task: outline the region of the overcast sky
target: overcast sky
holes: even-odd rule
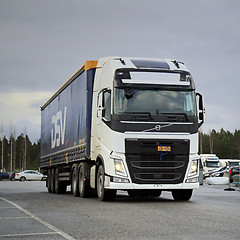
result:
[[[239,71],[240,57],[240,0],[164,0],[67,0],[0,0],[0,120],[0,124],[4,126],[5,135],[9,136],[10,124],[17,135],[26,128],[31,140],[36,141],[40,136],[40,106],[74,73],[83,65],[86,60],[95,60],[104,56],[123,56],[177,59],[185,63],[192,74],[198,91],[204,95],[207,113],[207,119],[202,129],[206,134],[213,128],[217,130],[223,128],[232,132],[236,129],[240,129],[240,97],[239,93],[240,87]]]

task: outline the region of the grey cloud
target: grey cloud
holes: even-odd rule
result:
[[[23,91],[37,90],[42,91],[55,91],[76,71],[89,59],[98,59],[99,57],[113,55],[163,58],[171,58],[183,61],[192,73],[198,89],[205,97],[207,106],[221,104],[223,113],[233,109],[238,109],[239,98],[238,63],[240,56],[240,32],[238,25],[240,18],[240,1],[210,0],[197,1],[183,0],[162,1],[156,0],[128,0],[116,1],[104,0],[100,1],[56,0],[47,1],[33,0],[0,0],[0,29],[1,33],[0,58],[0,92]],[[206,127],[213,123],[223,125],[230,129],[239,127],[236,122],[224,122],[224,119],[215,119],[214,110],[210,110],[207,117]],[[240,115],[237,111],[230,111],[239,119]]]

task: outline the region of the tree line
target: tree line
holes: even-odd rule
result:
[[[240,130],[235,130],[235,132],[233,133],[229,131],[225,131],[222,127],[220,131],[212,130],[208,134],[201,132],[199,132],[199,152],[200,154],[209,153],[213,153],[217,155],[220,159],[240,159]]]
[[[29,139],[28,134],[20,134],[16,139],[12,134],[8,139],[4,136],[0,138],[0,155],[1,163],[0,168],[4,171],[8,171],[12,172],[16,171],[20,171],[28,169],[33,169],[37,170],[39,168],[40,160],[40,138],[36,143],[32,143]],[[235,130],[235,132],[233,133],[220,128],[220,132],[213,129],[207,134],[200,131],[199,134],[199,154],[203,154],[212,153],[216,154],[220,159],[240,159],[240,130]]]
[[[8,140],[6,136],[2,136],[0,140],[0,160],[1,158],[0,164],[1,162],[0,169],[3,171],[10,171],[8,172],[22,171],[28,169],[33,169],[37,170],[39,169],[40,157],[40,141],[39,139],[36,143],[32,143],[29,139],[28,135],[21,134],[16,138],[12,135],[11,135]]]

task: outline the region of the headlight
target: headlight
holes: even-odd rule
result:
[[[192,160],[190,168],[188,175],[188,177],[195,175],[198,173],[198,160]]]
[[[119,159],[114,159],[115,172],[117,175],[126,176],[127,176],[124,165],[123,166],[123,161]]]

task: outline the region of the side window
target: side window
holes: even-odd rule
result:
[[[102,113],[102,117],[106,119],[104,120],[110,121],[111,119],[111,93],[110,91],[106,91],[104,92],[103,93],[103,97],[102,108],[103,106]]]

